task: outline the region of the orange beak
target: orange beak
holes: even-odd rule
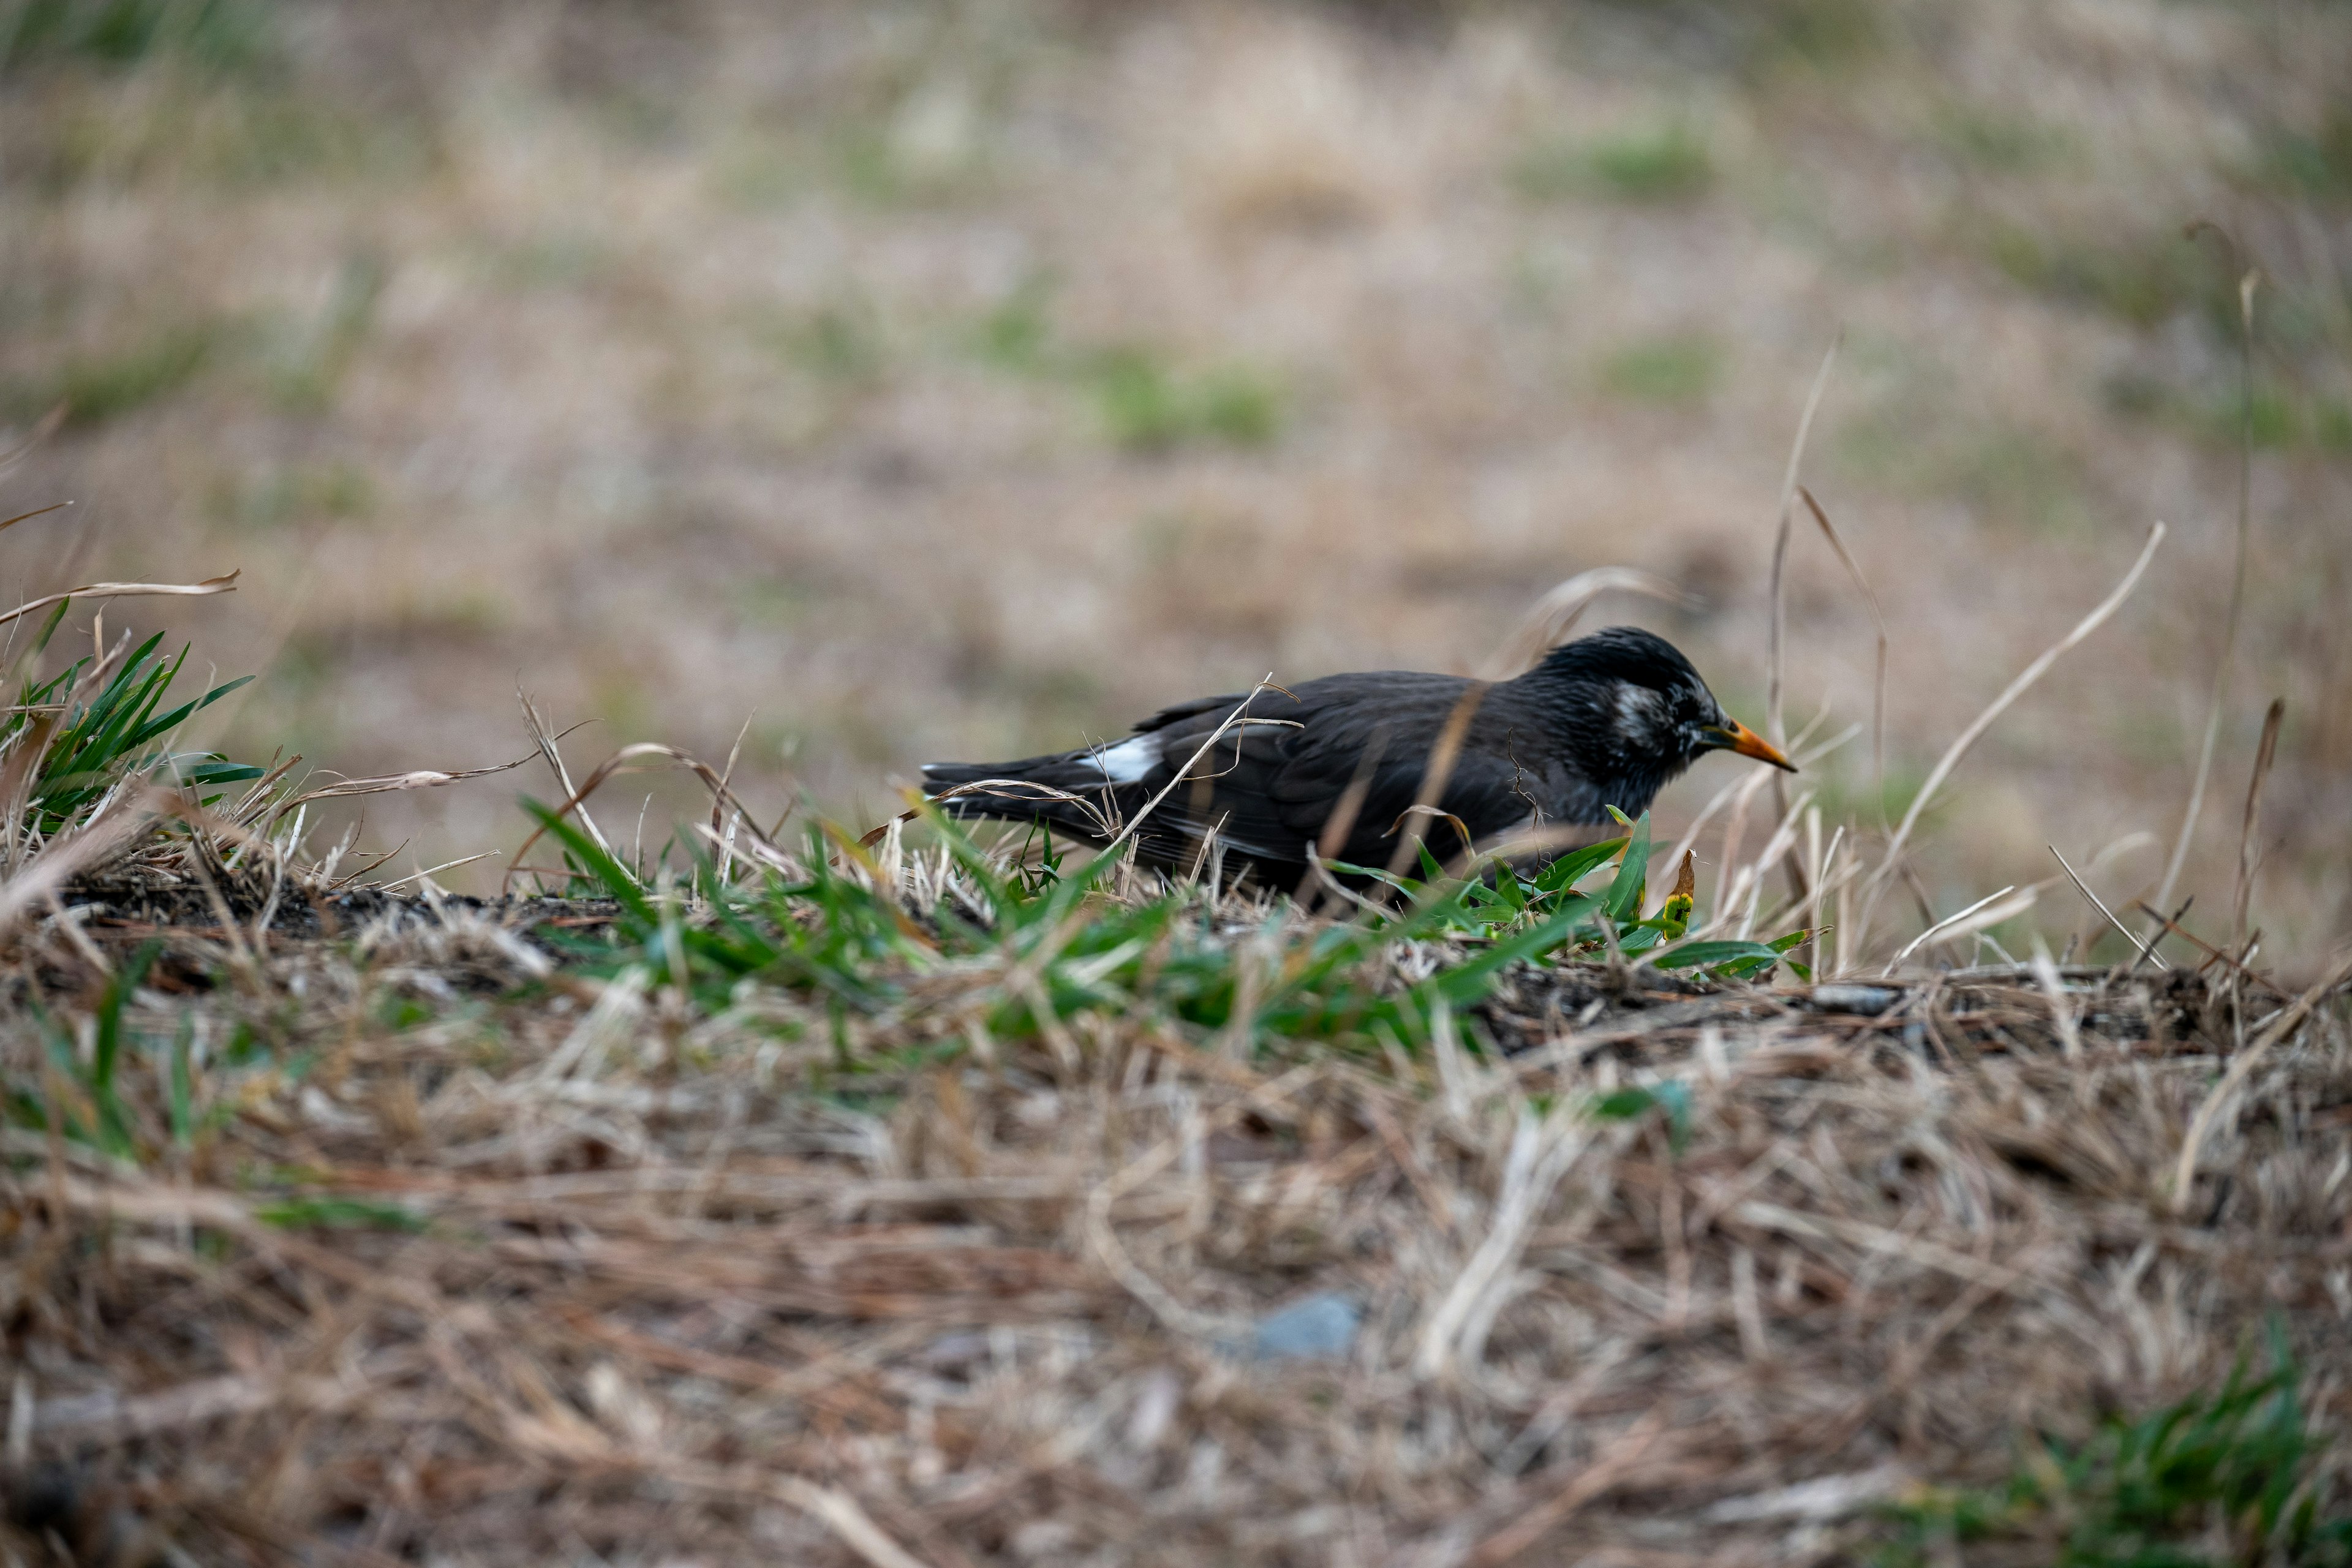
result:
[[[1711,747],[1728,750],[1738,754],[1756,759],[1792,773],[1798,771],[1782,752],[1762,737],[1738,721],[1727,718],[1722,727],[1710,727],[1702,731]]]

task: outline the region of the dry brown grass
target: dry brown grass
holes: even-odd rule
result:
[[[2265,831],[2284,910],[2267,948],[2314,965],[2347,923],[2347,759],[2344,458],[2322,438],[2325,410],[2347,405],[2342,193],[2281,180],[2282,150],[2318,143],[2352,44],[2341,8],[2013,4],[1844,5],[1764,7],[1438,7],[1375,12],[1206,5],[1130,11],[968,5],[871,18],[863,7],[697,5],[657,25],[632,9],[310,7],[278,29],[282,63],[243,76],[36,59],[1,91],[2,378],[18,399],[79,385],[113,400],[36,459],[25,493],[79,500],[119,576],[247,570],[246,594],[187,626],[227,669],[269,668],[235,741],[362,775],[503,760],[517,673],[555,715],[716,757],[756,711],[739,784],[771,813],[806,788],[843,816],[877,816],[916,761],[1075,744],[1177,697],[1354,667],[1473,668],[1541,586],[1593,567],[1637,567],[1700,595],[1704,609],[1652,615],[1743,711],[1762,698],[1769,516],[1801,388],[1839,324],[1849,335],[1804,474],[1885,604],[1895,809],[1967,715],[2075,616],[2154,518],[2175,541],[2104,652],[2035,693],[1978,755],[1921,874],[1939,912],[2143,829],[2170,840],[2195,769],[2230,569],[2236,478],[2228,258],[2176,237],[2190,217],[2222,221],[2271,275],[2257,380],[2302,422],[2256,456],[2245,625],[2209,803],[2235,795],[2269,698],[2288,698]],[[1860,718],[1875,679],[1872,626],[1833,556],[1801,533],[1790,561],[1788,706]],[[1266,445],[1226,444],[1179,406],[1172,446],[1118,447],[1094,358],[1123,345],[1165,371],[1180,405],[1238,365],[1271,381],[1284,413]],[[500,790],[379,803],[368,840],[426,866],[520,838]],[[2226,883],[2236,810],[2212,805],[2184,885]],[[1701,148],[1708,177],[1643,185],[1663,125]],[[2153,896],[2163,843],[2115,864],[2112,897]],[[1860,751],[1827,765],[1843,804],[1874,815]]]
[[[184,925],[132,1020],[153,1034],[190,1026],[223,1075],[232,1032],[296,1004],[307,1048],[245,1072],[202,1134],[136,1169],[39,1132],[8,1131],[0,1310],[15,1349],[7,1488],[17,1511],[94,1562],[1505,1563],[1812,1563],[1864,1552],[1876,1503],[2006,1473],[2021,1433],[2080,1436],[2100,1411],[2145,1409],[2217,1380],[2269,1317],[2287,1326],[2321,1432],[2347,1424],[2352,1036],[2340,1001],[2326,1003],[2242,1076],[2179,1194],[2171,1173],[2234,1024],[2198,981],[2070,971],[2057,998],[2013,976],[1927,976],[1889,986],[1654,994],[1599,971],[1529,976],[1512,994],[1535,1048],[1498,1061],[1449,1045],[1385,1064],[1278,1045],[1245,1058],[1148,1020],[1082,1015],[1061,1031],[896,1069],[874,1059],[884,1041],[958,1046],[1004,994],[1006,973],[984,963],[925,978],[908,1016],[835,1037],[822,1005],[766,986],[698,1017],[658,984],[553,979],[509,921],[390,910],[339,946],[280,939],[247,961]],[[1253,1354],[1254,1324],[1311,1298],[1344,1300],[1355,1318],[1328,1359]],[[1680,1085],[1688,1110],[1609,1121],[1591,1108],[1630,1084]],[[143,1130],[165,1114],[145,1063],[122,1091]],[[70,991],[80,958],[53,940],[37,973]],[[100,921],[91,932],[120,964],[141,931]]]

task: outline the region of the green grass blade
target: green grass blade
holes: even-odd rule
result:
[[[163,636],[159,632],[138,648],[87,706],[72,728],[92,744],[104,742],[132,720],[141,701],[148,697],[159,680],[168,680],[168,662],[150,658]]]
[[[121,1016],[124,1007],[162,951],[162,941],[150,938],[102,990],[95,1019],[92,1061],[87,1083],[99,1113],[101,1140],[109,1152],[123,1158],[135,1158],[136,1147],[115,1086],[123,1037]]]
[[[47,617],[33,644],[32,652],[36,658],[46,652],[56,633],[71,607],[73,601],[68,598],[59,602]]]
[[[246,676],[232,679],[163,716],[140,724],[124,742],[126,747],[140,745],[150,740],[171,731],[194,714],[252,681],[255,677]]]
[[[1326,868],[1337,875],[1360,877],[1388,887],[1410,899],[1417,898],[1423,889],[1423,884],[1391,874],[1382,869],[1372,868],[1344,861],[1332,860],[1325,862]]]
[[[1532,885],[1538,892],[1550,893],[1564,890],[1626,847],[1629,839],[1622,837],[1603,841],[1567,853],[1547,864],[1533,880]]]
[[[1599,907],[1599,899],[1587,896],[1576,900],[1538,925],[1493,944],[1474,958],[1444,970],[1424,983],[1423,987],[1431,996],[1441,996],[1458,1009],[1482,998],[1496,974],[1511,963],[1538,957],[1569,941],[1580,924]]]
[[[1624,858],[1605,898],[1604,912],[1614,924],[1624,926],[1638,919],[1645,888],[1646,869],[1652,848],[1650,816],[1645,812],[1626,841]]]
[[[299,1196],[257,1206],[253,1215],[263,1224],[280,1229],[366,1229],[414,1233],[425,1229],[425,1219],[402,1205],[377,1200],[336,1195],[332,1196]]]
[[[1670,1079],[1648,1086],[1632,1086],[1609,1094],[1591,1104],[1591,1115],[1605,1121],[1631,1121],[1655,1108],[1667,1116],[1670,1147],[1679,1154],[1687,1142],[1691,1115],[1691,1094],[1687,1085]]]
[[[524,810],[562,846],[597,884],[646,929],[657,927],[659,919],[637,881],[618,861],[567,819],[531,797],[525,796],[520,801]]]
[[[1774,947],[1755,942],[1724,940],[1687,943],[1660,955],[1653,961],[1660,968],[1711,967],[1740,960],[1760,960],[1769,964],[1778,960],[1780,954]]]

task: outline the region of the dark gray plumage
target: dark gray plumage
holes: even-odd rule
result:
[[[1460,849],[1459,835],[1442,818],[1411,814],[1448,721],[1461,725],[1458,754],[1433,804],[1483,843],[1532,826],[1600,825],[1609,805],[1636,816],[1703,752],[1722,748],[1789,767],[1780,752],[1727,716],[1688,660],[1663,638],[1638,628],[1615,627],[1559,646],[1524,676],[1492,684],[1441,674],[1393,671],[1340,674],[1260,694],[1135,835],[1144,862],[1180,870],[1196,862],[1213,831],[1231,871],[1244,864],[1266,882],[1287,889],[1307,871],[1309,848],[1333,860],[1385,865],[1402,837],[1425,837],[1443,859]],[[1083,842],[1104,843],[1103,826],[1130,821],[1189,762],[1248,695],[1234,692],[1172,706],[1139,722],[1131,736],[1114,744],[999,763],[933,763],[922,770],[928,795],[978,785],[944,802],[952,815],[1042,821]],[[1024,784],[1055,790],[1078,800],[1045,798]]]

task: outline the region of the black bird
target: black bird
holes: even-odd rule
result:
[[[1781,751],[1727,715],[1688,660],[1665,640],[1640,628],[1614,627],[1556,647],[1528,673],[1495,684],[1433,673],[1387,671],[1332,675],[1294,688],[1209,697],[1160,710],[1118,743],[998,763],[927,763],[923,787],[954,816],[1035,821],[1101,847],[1166,790],[1134,836],[1144,862],[1179,871],[1200,864],[1213,835],[1230,873],[1246,868],[1269,886],[1290,890],[1308,870],[1308,855],[1376,868],[1391,863],[1401,842],[1424,837],[1442,860],[1460,851],[1464,833],[1482,846],[1519,830],[1603,824],[1608,805],[1635,816],[1704,751],[1727,750],[1795,772]],[[1216,736],[1246,699],[1248,711]]]

